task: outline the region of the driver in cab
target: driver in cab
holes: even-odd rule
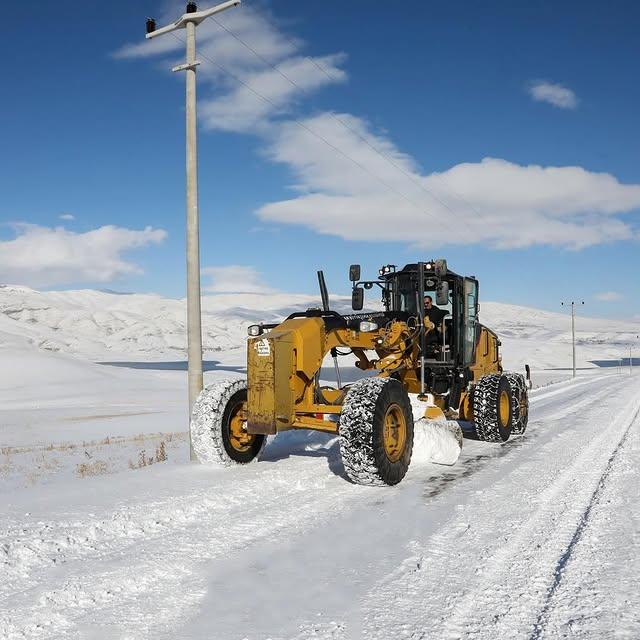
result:
[[[441,309],[433,304],[433,298],[429,295],[424,296],[424,317],[430,321],[434,326],[433,330],[428,332],[426,338],[427,349],[435,349],[435,353],[440,351],[440,343],[442,339],[443,324],[442,323],[448,311]]]
[[[442,321],[448,312],[439,308],[433,304],[433,298],[429,295],[424,296],[424,313],[427,318],[437,327],[439,327]]]

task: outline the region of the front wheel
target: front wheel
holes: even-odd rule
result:
[[[413,448],[414,426],[411,404],[408,395],[400,382],[390,378],[367,378],[357,382],[348,389],[339,422],[340,451],[345,469],[350,479],[356,484],[381,485],[395,485],[403,479],[409,467]]]
[[[193,407],[190,426],[193,447],[200,462],[206,464],[216,464],[226,466],[249,463],[257,457],[265,444],[266,439],[264,435],[247,434],[246,424],[247,380],[239,380],[224,380],[210,385],[202,391]]]

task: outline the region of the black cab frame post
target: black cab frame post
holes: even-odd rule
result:
[[[323,312],[328,313],[330,310],[328,293],[323,271],[319,270],[317,273],[323,309]],[[331,354],[334,364],[334,368],[336,373],[336,377],[338,388],[341,388],[341,377],[337,357],[337,350],[335,347],[331,349]]]
[[[420,341],[421,357],[421,378],[420,382],[421,388],[420,394],[424,396],[425,388],[425,356],[426,346],[425,325],[424,321],[425,317],[424,304],[424,263],[419,261],[418,266],[418,308],[421,325]]]
[[[317,273],[320,291],[323,309],[325,312],[329,311],[329,304],[328,293],[324,276],[323,271],[319,270]]]

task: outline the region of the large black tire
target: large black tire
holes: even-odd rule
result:
[[[512,372],[506,372],[504,375],[509,382],[512,394],[512,407],[513,417],[512,434],[523,434],[527,428],[528,420],[528,409],[529,405],[527,384],[523,375]]]
[[[224,380],[206,387],[199,396],[193,407],[190,426],[192,444],[200,463],[228,466],[235,464],[246,464],[256,459],[264,446],[267,438],[263,435],[249,435],[242,429],[243,419],[240,413],[247,399],[247,382],[243,379],[237,380]]]
[[[473,391],[473,409],[476,434],[480,440],[491,442],[504,442],[510,437],[513,427],[513,400],[511,386],[507,377],[501,374],[490,374],[484,376],[477,382]]]
[[[346,396],[339,422],[339,435],[341,456],[348,477],[356,484],[373,485],[395,485],[401,481],[409,468],[413,446],[414,427],[412,409],[407,392],[399,381],[389,378],[367,378],[357,382],[350,387]]]

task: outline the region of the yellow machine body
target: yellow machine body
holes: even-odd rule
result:
[[[394,320],[373,331],[361,331],[349,328],[328,329],[323,317],[289,318],[269,331],[248,340],[248,374],[247,431],[252,434],[273,434],[287,429],[300,428],[337,432],[337,422],[345,395],[344,389],[320,388],[319,374],[325,357],[334,348],[349,348],[357,358],[356,367],[382,377],[393,375],[399,379],[409,393],[420,393],[419,367],[420,353],[417,341],[412,339],[417,329],[402,321]],[[469,368],[474,382],[487,373],[502,372],[498,337],[492,332],[479,324],[474,362]],[[438,394],[426,388],[434,399],[434,405],[428,408],[425,417],[433,419],[452,417],[468,420],[474,419],[468,390],[461,391],[459,406],[446,408],[446,394]],[[433,330],[433,325],[425,319],[426,330]]]
[[[479,322],[478,279],[450,271],[444,258],[409,264],[399,270],[395,265],[383,265],[374,280],[360,280],[360,265],[349,266],[349,279],[352,284],[351,311],[331,309],[323,272],[317,272],[322,307],[296,311],[280,323],[253,324],[248,327],[247,379],[223,380],[204,389],[192,413],[192,442],[199,459],[225,464],[247,464],[260,457],[268,435],[295,429],[315,430],[340,435],[339,450],[346,476],[356,484],[380,486],[400,483],[410,467],[415,433],[434,435],[421,439],[430,461],[450,465],[458,459],[465,433],[485,442],[506,442],[511,436],[524,434],[528,419],[527,379],[519,373],[502,371],[499,337]],[[363,312],[365,290],[373,290],[381,296],[375,309]],[[349,380],[343,382],[338,360],[348,356]],[[326,364],[335,369],[335,385],[322,382],[334,377],[322,367]],[[354,380],[353,367],[363,373]]]

